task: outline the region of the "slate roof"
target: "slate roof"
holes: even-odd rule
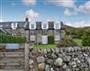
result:
[[[53,21],[49,21],[48,24],[49,28],[47,29],[51,30],[54,30],[54,22]]]
[[[36,30],[41,29],[42,29],[41,26],[42,22],[36,22]]]
[[[22,21],[18,21],[16,22],[0,22],[0,28],[7,29],[11,29],[11,23],[17,23],[17,25],[18,27],[16,28],[23,28],[27,30],[29,29],[29,23],[31,22]],[[54,30],[54,21],[49,21],[48,24],[49,28],[47,29],[51,30]],[[43,28],[41,28],[42,26],[40,25],[44,23],[40,21],[37,21],[36,24],[36,31],[38,28],[38,30]],[[61,23],[61,29],[64,29],[65,28],[63,22],[59,22]]]
[[[1,28],[5,29],[6,27],[6,29],[11,28],[11,24],[10,23],[12,22],[0,22],[0,28]]]

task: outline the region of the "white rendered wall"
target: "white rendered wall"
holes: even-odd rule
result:
[[[42,44],[48,44],[48,36],[47,35],[43,35],[42,38]]]
[[[35,41],[36,40],[35,37],[36,39],[35,35],[30,35],[30,41]]]
[[[60,34],[56,35],[54,35],[55,41],[60,41]]]
[[[57,30],[55,30],[54,33],[54,40],[56,41],[60,41],[60,32]]]

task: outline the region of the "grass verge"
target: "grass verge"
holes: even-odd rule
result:
[[[45,49],[50,48],[55,48],[56,46],[56,44],[42,44],[38,45],[35,45],[32,47],[37,48],[41,48]]]

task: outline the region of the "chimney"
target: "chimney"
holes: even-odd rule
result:
[[[28,17],[26,17],[25,20],[27,23],[29,21]]]

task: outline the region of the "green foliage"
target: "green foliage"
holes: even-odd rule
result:
[[[74,43],[75,42],[80,46],[82,46],[82,39],[74,38],[76,39],[73,38]]]
[[[54,37],[55,36],[52,35],[48,36],[48,44],[54,44]]]
[[[82,45],[85,46],[90,46],[90,31],[86,30],[83,35],[82,38]]]
[[[39,45],[35,45],[32,47],[36,48],[47,49],[51,48],[55,48],[56,46],[56,44],[41,44]]]
[[[26,42],[26,38],[24,37],[18,36],[14,36],[6,34],[0,34],[0,43],[25,43]]]
[[[90,27],[86,27],[82,28],[66,28],[66,35],[71,35],[73,39],[74,38],[78,38],[81,39],[84,33],[86,32],[90,32]]]
[[[70,35],[74,38],[79,38],[80,39],[82,37],[83,33],[84,30],[81,28],[75,28],[71,29],[67,29],[66,34],[68,35]]]
[[[66,31],[66,35],[70,35],[73,39],[80,39],[83,40],[79,43],[78,41],[78,44],[82,44],[84,46],[90,46],[90,27],[84,27],[82,28],[67,28]]]
[[[72,46],[78,46],[76,42],[73,41],[73,39],[66,35],[65,35],[63,39],[62,38],[57,46],[60,47],[72,47],[70,46],[74,47]]]

